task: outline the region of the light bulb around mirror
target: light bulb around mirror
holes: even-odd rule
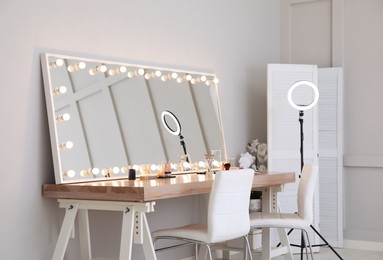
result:
[[[112,170],[113,175],[114,174],[118,174],[120,171],[119,167],[113,167]]]
[[[143,76],[145,72],[144,69],[140,68],[139,70],[138,68],[138,75],[142,76],[142,74]]]
[[[70,115],[67,113],[64,114],[56,116],[56,120],[59,122],[68,121],[70,120]]]
[[[65,177],[73,178],[75,175],[75,171],[73,170],[68,170],[64,172],[63,175]]]
[[[99,65],[101,66],[97,66],[93,68],[92,67],[89,71],[89,74],[94,75],[100,72],[101,73],[103,73],[107,71],[107,67],[104,65]]]
[[[63,59],[57,59],[57,60],[52,62],[49,64],[50,68],[54,68],[62,66],[64,63]]]
[[[61,144],[60,145],[60,149],[64,150],[67,149],[72,149],[74,145],[73,142],[69,141],[66,142]]]
[[[155,75],[156,77],[160,77],[162,75],[161,71],[157,70],[156,72],[155,70]]]
[[[188,81],[192,80],[192,76],[189,74],[187,75],[185,76],[187,77],[185,77],[187,81]]]
[[[77,63],[73,65],[69,65],[67,69],[70,72],[72,72],[85,69],[86,67],[86,63],[84,62],[80,62],[78,63]]]
[[[203,76],[200,77],[200,79],[203,83],[204,82],[207,80],[207,77],[203,75]]]
[[[91,171],[93,175],[98,175],[100,172],[99,168],[93,168]]]
[[[171,72],[171,77],[172,79],[176,79],[178,76],[179,75],[175,72],[173,72],[172,74]]]
[[[126,168],[125,166],[121,168],[121,173],[125,174],[128,173],[129,170],[127,166]]]
[[[52,90],[52,93],[55,95],[65,94],[67,92],[67,88],[64,86],[59,86],[61,87],[57,87]]]

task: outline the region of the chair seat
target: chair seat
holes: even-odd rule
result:
[[[310,226],[310,222],[303,219],[297,214],[293,213],[271,213],[255,212],[250,214],[250,224],[252,228],[257,228],[266,227],[277,228],[281,227],[301,229],[305,229]]]
[[[207,225],[201,224],[190,224],[192,225],[188,225],[180,227],[175,228],[158,230],[152,233],[153,237],[153,238],[162,237],[170,237],[187,239],[192,240],[201,241],[206,243],[210,243],[209,239],[208,238]]]

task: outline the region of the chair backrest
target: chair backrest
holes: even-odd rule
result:
[[[250,194],[254,175],[254,171],[251,169],[241,169],[237,170],[233,170],[217,172],[215,177],[210,195],[208,209],[208,219],[207,223],[208,227],[209,243],[219,242],[236,238],[246,235],[250,229],[249,210]]]
[[[299,185],[298,190],[298,215],[303,219],[309,224],[311,224],[313,220],[313,212],[314,194],[317,180],[318,172],[318,166],[310,164],[305,164],[303,168]]]

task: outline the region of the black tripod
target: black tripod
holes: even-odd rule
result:
[[[300,109],[299,113],[300,133],[300,146],[301,166],[301,173],[303,168],[304,165],[303,146],[304,135],[303,130],[303,121],[304,111]],[[339,259],[344,260],[327,241],[317,230],[313,225],[310,225],[311,229],[321,238],[324,243],[322,244],[312,245],[312,247],[316,247],[327,246],[334,252]],[[300,245],[294,244],[289,244],[291,245],[289,246],[300,247],[301,251],[301,258],[299,259],[303,260],[303,249],[306,248],[304,236],[303,231],[301,233],[301,243]],[[289,236],[294,229],[290,229],[287,234]],[[282,244],[280,243],[276,246],[278,247]],[[301,174],[299,174],[299,178],[301,178]]]

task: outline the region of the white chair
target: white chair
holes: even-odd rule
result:
[[[152,234],[154,243],[159,239],[173,239],[182,240],[195,245],[197,260],[198,254],[198,245],[204,245],[207,247],[210,260],[212,260],[211,248],[210,245],[214,243],[224,242],[230,240],[242,237],[245,239],[245,259],[249,253],[252,260],[247,236],[250,230],[249,209],[250,194],[254,175],[253,169],[241,169],[239,170],[233,170],[217,172],[215,176],[210,194],[208,205],[207,224],[192,224],[176,228],[166,229],[156,231]]]
[[[264,227],[275,228],[286,228],[303,230],[302,231],[305,235],[307,240],[304,244],[306,249],[306,257],[308,258],[307,244],[309,245],[311,257],[313,260],[313,254],[307,231],[312,223],[313,219],[313,208],[314,194],[318,172],[318,167],[310,164],[305,164],[303,168],[298,189],[298,194],[297,199],[298,209],[297,213],[266,213],[260,212],[250,213],[250,222],[251,228],[260,228]],[[302,236],[303,240],[304,236]]]

